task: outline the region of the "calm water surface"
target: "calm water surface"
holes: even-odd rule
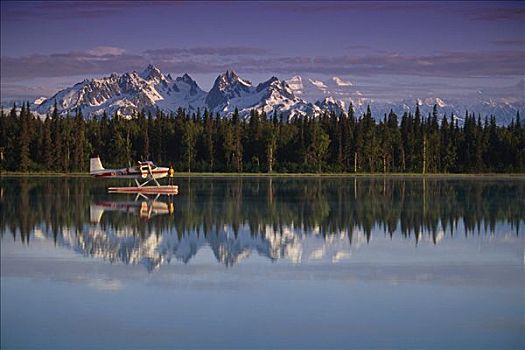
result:
[[[525,278],[524,270],[525,180],[521,178],[503,179],[485,178],[460,179],[406,178],[177,178],[181,194],[170,198],[138,198],[122,194],[106,194],[106,187],[125,183],[78,178],[0,178],[1,288],[1,348],[142,348],[401,348],[516,349],[525,347]]]

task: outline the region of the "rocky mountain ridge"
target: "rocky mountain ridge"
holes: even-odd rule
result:
[[[405,112],[414,112],[416,103],[420,105],[421,114],[425,116],[437,105],[441,115],[453,116],[460,121],[467,110],[483,118],[489,115],[495,115],[501,124],[510,122],[519,110],[523,113],[525,103],[498,101],[483,99],[470,103],[448,100],[438,97],[431,97],[393,102],[377,102],[357,90],[354,83],[335,76],[327,82],[295,76],[287,80],[280,80],[275,76],[256,85],[230,70],[218,76],[209,92],[205,91],[187,74],[174,78],[169,74],[165,75],[156,66],[150,65],[140,73],[134,71],[119,75],[115,73],[99,79],[87,79],[61,91],[50,97],[37,99],[33,106],[37,113],[44,115],[53,111],[55,101],[60,114],[74,113],[79,107],[85,117],[100,115],[105,111],[109,116],[116,114],[126,117],[130,117],[140,110],[154,113],[157,108],[167,112],[176,112],[180,107],[191,113],[206,110],[228,117],[237,109],[242,118],[248,116],[252,109],[265,112],[267,116],[281,115],[286,119],[307,115],[319,116],[325,111],[338,113],[347,112],[351,102],[356,115],[362,115],[369,105],[375,118],[380,119],[391,110],[400,116]],[[317,96],[318,100],[312,103],[305,100]]]

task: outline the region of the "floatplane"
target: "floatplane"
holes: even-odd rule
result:
[[[139,161],[137,165],[126,168],[114,169],[108,169],[104,168],[99,157],[90,158],[90,175],[96,178],[107,178],[130,179],[135,180],[136,186],[120,187],[108,187],[108,193],[131,193],[139,195],[149,194],[158,196],[162,194],[167,195],[174,195],[178,193],[178,186],[170,184],[168,185],[162,185],[157,181],[168,176],[173,177],[173,169],[166,167],[158,167],[150,161]],[[151,186],[146,185],[152,181],[155,185]],[[141,184],[139,180],[145,180]]]

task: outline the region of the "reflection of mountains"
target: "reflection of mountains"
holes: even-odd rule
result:
[[[501,180],[489,179],[366,177],[326,178],[177,178],[181,191],[180,195],[172,199],[173,209],[170,215],[166,215],[166,203],[157,203],[153,206],[133,201],[133,197],[108,195],[105,190],[112,182],[99,182],[84,178],[0,178],[0,232],[3,237],[7,232],[26,244],[30,241],[35,228],[58,243],[71,247],[85,254],[103,257],[108,260],[135,263],[143,262],[155,266],[173,259],[187,262],[204,246],[209,246],[220,262],[230,265],[247,255],[257,253],[272,259],[286,258],[295,261],[304,261],[318,256],[335,260],[349,253],[349,247],[370,239],[373,234],[399,235],[417,242],[425,238],[436,243],[445,236],[457,235],[500,234],[494,231],[497,223],[506,223],[518,234],[525,217],[525,181],[521,178]],[[106,203],[103,216],[92,213],[93,204]]]
[[[205,235],[194,231],[181,236],[172,232],[166,232],[161,235],[151,234],[146,237],[136,236],[132,229],[111,230],[104,230],[98,224],[84,228],[80,233],[73,230],[64,230],[62,234],[57,241],[58,245],[70,248],[84,255],[96,257],[112,262],[122,262],[128,264],[144,264],[149,270],[174,260],[186,263],[197,254],[199,250],[205,247],[210,247],[216,259],[229,267],[254,253],[272,260],[285,259],[295,263],[319,260],[335,262],[348,258],[351,253],[351,244],[346,233],[335,234],[328,237],[324,237],[316,233],[306,234],[295,231],[291,228],[286,228],[281,232],[275,232],[269,227],[258,235],[251,235],[247,227],[240,230],[237,235],[233,234],[231,227],[214,228],[211,232]],[[354,235],[353,248],[357,247],[367,240],[363,233],[358,233]],[[36,229],[35,234],[37,239],[53,238],[42,230]]]

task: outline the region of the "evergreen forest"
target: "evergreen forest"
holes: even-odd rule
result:
[[[10,112],[0,112],[0,170],[5,171],[34,172],[44,171],[63,172],[88,172],[90,157],[99,155],[105,167],[123,167],[135,164],[139,160],[151,160],[160,165],[173,166],[177,172],[319,173],[525,173],[525,130],[518,113],[514,121],[505,126],[497,125],[495,116],[483,118],[467,111],[461,121],[450,116],[441,116],[436,105],[430,115],[422,116],[417,105],[414,113],[405,113],[399,116],[392,112],[379,118],[372,115],[369,107],[364,115],[355,115],[352,105],[346,114],[326,113],[319,117],[295,117],[288,120],[278,116],[270,117],[253,109],[247,118],[241,118],[237,110],[230,116],[211,115],[208,111],[189,113],[182,109],[168,115],[159,109],[154,112],[139,112],[131,118],[105,115],[85,118],[80,111],[72,115],[61,115],[55,110],[44,118],[37,117],[26,103],[19,107],[13,106]]]

